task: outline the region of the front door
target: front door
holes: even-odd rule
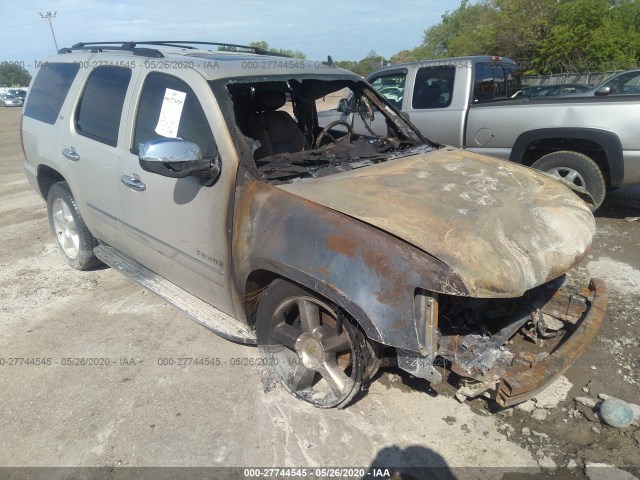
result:
[[[140,100],[130,118],[131,150],[121,156],[119,168],[119,195],[122,214],[122,230],[130,239],[124,252],[158,274],[228,314],[233,315],[229,291],[229,229],[227,221],[235,180],[236,160],[233,156],[221,115],[208,84],[196,71],[186,69],[181,72],[181,78],[158,72],[143,72],[137,86]],[[191,177],[175,179],[144,171],[139,164],[138,152],[141,145],[151,140],[164,137],[177,137],[199,144],[204,157],[211,156],[216,145],[212,125],[217,128],[224,140],[219,146],[223,171],[214,186],[203,186],[198,178]]]

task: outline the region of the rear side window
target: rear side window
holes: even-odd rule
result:
[[[213,157],[214,138],[201,105],[192,89],[183,81],[169,75],[157,73],[151,73],[147,77],[143,86],[136,121],[134,138],[133,153],[138,154],[140,145],[154,139],[177,137],[195,143],[200,146],[202,153],[205,158]]]
[[[443,65],[441,66],[431,66],[420,68],[416,75],[412,104],[413,109],[423,109],[446,108],[452,103],[453,91],[456,67],[452,65]]]
[[[126,67],[99,67],[92,72],[86,84],[76,112],[76,129],[79,134],[112,146],[116,146],[120,121],[126,93],[131,76],[131,70]]]
[[[494,100],[502,100],[510,97],[520,90],[521,86],[521,73],[515,64],[496,62],[478,62],[475,65],[473,102],[482,102]]]
[[[30,91],[29,98],[24,110],[24,115],[49,124],[54,124],[59,115],[62,106],[72,83],[76,76],[80,65],[72,63],[46,63],[42,65],[37,74]]]

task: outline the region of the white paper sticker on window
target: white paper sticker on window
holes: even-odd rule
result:
[[[178,130],[185,99],[186,93],[167,88],[164,97],[157,126],[156,125],[155,132],[165,137],[177,137]]]

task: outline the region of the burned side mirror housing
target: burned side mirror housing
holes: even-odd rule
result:
[[[204,185],[212,185],[220,175],[221,167],[217,150],[213,148],[213,158],[203,158],[201,150],[197,144],[178,138],[160,138],[152,140],[141,145],[139,151],[139,164],[143,170],[160,175],[172,178],[183,178],[193,176],[202,179]]]
[[[343,98],[339,100],[337,108],[337,112],[344,113],[350,113],[349,104],[347,98]]]

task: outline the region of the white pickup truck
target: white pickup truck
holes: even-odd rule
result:
[[[637,133],[640,94],[614,93],[606,96],[594,95],[522,99],[510,99],[520,88],[520,73],[514,61],[501,57],[475,56],[426,61],[386,67],[371,74],[367,79],[391,104],[406,115],[430,140],[494,156],[543,170],[585,189],[594,200],[594,209],[602,204],[607,190],[626,184],[640,184],[640,137]],[[380,132],[387,130],[382,116],[374,117],[352,105],[351,99],[342,99],[337,109],[322,114],[323,122],[340,119],[354,122],[355,133]]]

